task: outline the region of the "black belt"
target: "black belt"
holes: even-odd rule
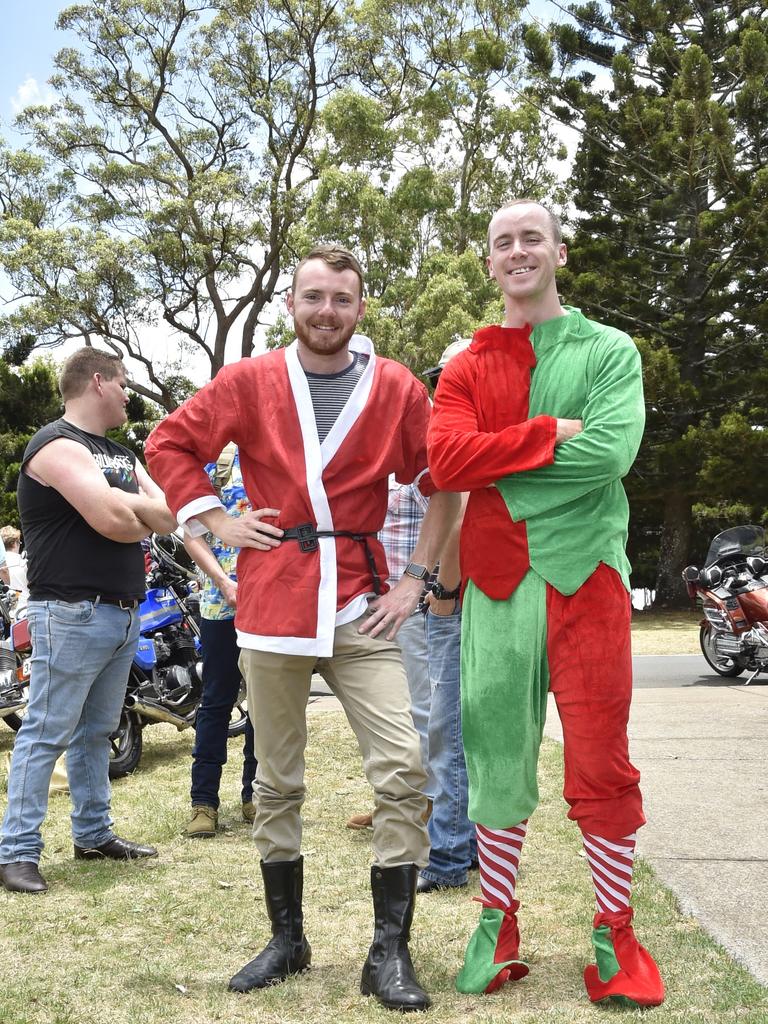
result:
[[[102,596],[98,596],[94,599],[95,603],[116,606],[124,610],[133,610],[139,607],[140,601],[137,599],[131,599],[111,598]]]
[[[341,530],[337,531],[318,530],[313,524],[307,523],[284,530],[282,540],[294,540],[298,541],[300,551],[304,553],[310,553],[319,549],[318,538],[327,537],[346,537],[363,544],[366,556],[372,577],[374,593],[378,596],[382,593],[381,579],[377,571],[374,555],[368,542],[368,537],[375,537],[377,533],[365,533]]]

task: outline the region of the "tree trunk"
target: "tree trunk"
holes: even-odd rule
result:
[[[664,509],[664,521],[662,533],[656,581],[654,608],[687,608],[690,602],[681,577],[682,570],[689,563],[692,528],[692,505],[689,493],[683,484],[668,488]]]

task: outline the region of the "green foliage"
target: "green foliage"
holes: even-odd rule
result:
[[[0,524],[18,525],[18,514],[16,506],[16,487],[24,450],[29,440],[39,427],[61,414],[61,400],[59,395],[55,368],[49,359],[36,359],[23,366],[15,367],[0,358]]]
[[[562,275],[562,293],[589,315],[620,325],[636,338],[644,358],[647,407],[646,439],[628,484],[632,511],[631,547],[639,585],[656,587],[661,603],[683,599],[679,571],[706,542],[707,517],[692,510],[711,508],[761,518],[768,504],[762,483],[768,406],[766,384],[768,364],[762,339],[768,320],[768,283],[763,266],[768,233],[768,197],[765,186],[766,62],[768,58],[768,29],[759,2],[731,2],[719,5],[631,0],[571,8],[576,23],[552,27],[549,38],[560,59],[547,75],[541,60],[540,97],[582,133],[571,184],[577,216],[569,266]],[[605,69],[589,86],[583,81],[585,61]]]
[[[498,315],[497,289],[489,284],[482,262],[489,216],[504,201],[520,193],[561,200],[553,165],[566,154],[551,127],[521,89],[526,73],[519,56],[522,42],[516,8],[488,1],[469,5],[440,4],[426,9],[415,5],[367,4],[359,8],[351,55],[366,86],[380,100],[376,107],[342,92],[328,104],[322,123],[328,135],[327,154],[336,158],[321,170],[304,218],[290,232],[291,249],[301,253],[315,240],[337,241],[361,255],[366,272],[368,312],[361,329],[371,336],[379,352],[400,360],[418,373],[434,363],[450,340],[473,333],[490,307]],[[390,97],[394,80],[399,83],[398,102],[384,128],[382,97]],[[388,166],[379,165],[382,146],[398,140]],[[269,334],[270,345],[286,340],[282,321]],[[537,42],[526,38],[529,49]]]

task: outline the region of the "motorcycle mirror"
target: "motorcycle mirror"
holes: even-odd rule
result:
[[[699,571],[697,567],[693,566],[687,566],[682,573],[682,577],[685,584],[688,595],[691,600],[695,600],[697,592],[696,584],[699,580]]]
[[[751,556],[746,559],[748,568],[754,576],[759,576],[763,574],[768,566],[768,562],[763,558],[759,556]]]

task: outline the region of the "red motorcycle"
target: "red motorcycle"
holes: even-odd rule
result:
[[[711,543],[703,569],[688,565],[682,573],[690,598],[701,600],[704,617],[700,625],[700,645],[706,661],[717,674],[726,677],[736,677],[747,671],[751,673],[745,684],[751,683],[760,672],[768,672],[768,561],[766,557],[764,529],[758,526],[746,525],[729,529],[717,535]]]
[[[21,724],[21,717],[27,706],[31,646],[28,642],[28,632],[26,620],[15,622],[13,616],[9,590],[4,583],[0,580],[0,718],[11,728],[17,731]],[[26,644],[23,635],[26,631]]]

